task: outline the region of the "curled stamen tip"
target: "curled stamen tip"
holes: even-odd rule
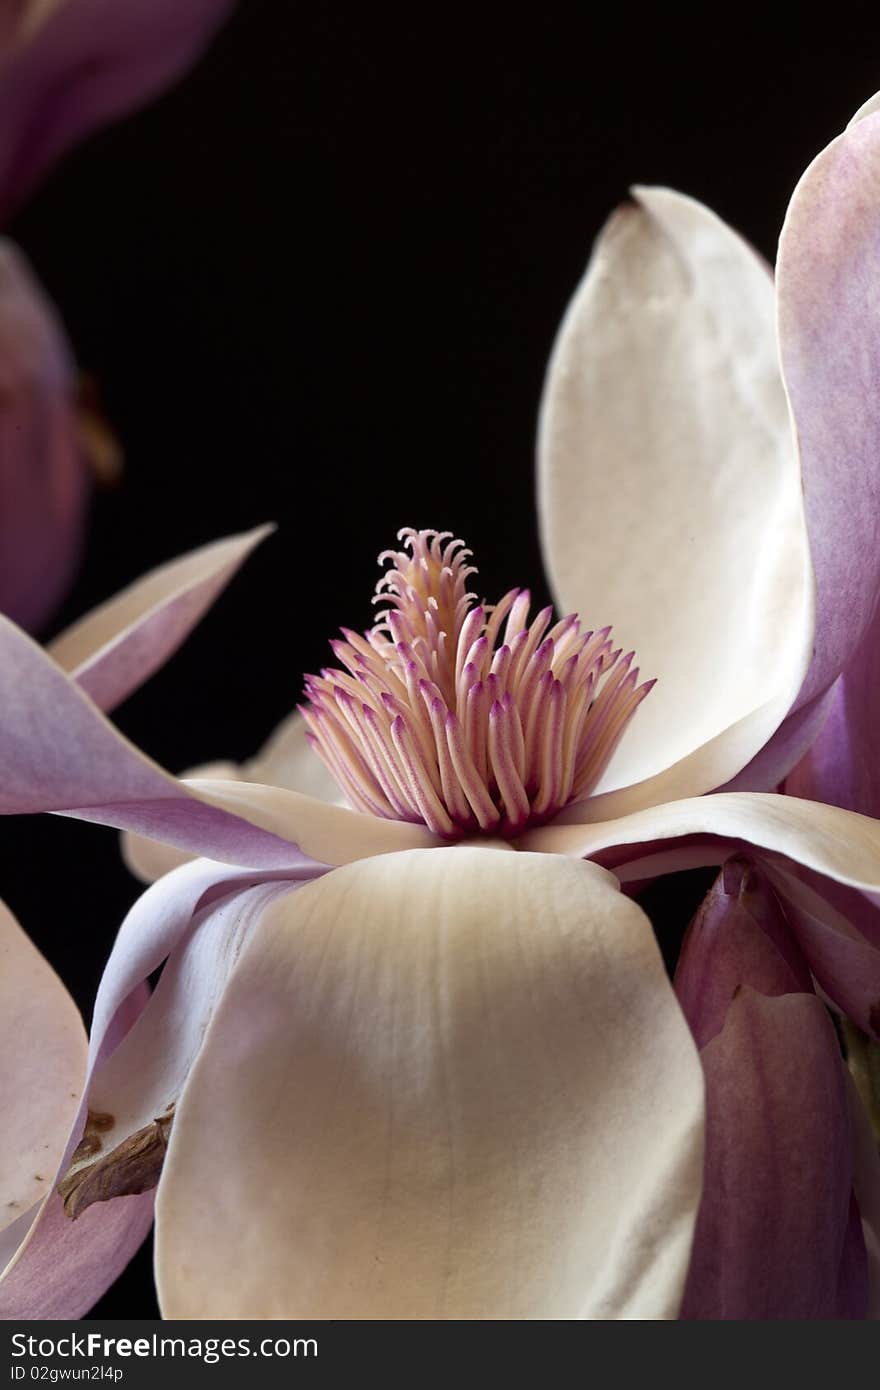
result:
[[[339,668],[304,677],[305,703],[299,706],[309,731],[306,735],[357,806],[393,819],[422,820],[442,834],[498,833],[515,837],[531,823],[544,823],[567,803],[587,796],[639,702],[652,690],[655,679],[638,687],[634,653],[613,648],[611,624],[595,632],[583,628],[577,613],[568,613],[553,625],[549,605],[529,622],[532,595],[526,586],[509,590],[496,605],[488,604],[467,588],[469,550],[450,533],[404,527],[398,533],[398,548],[382,552],[373,627],[361,634],[343,626],[329,645]]]

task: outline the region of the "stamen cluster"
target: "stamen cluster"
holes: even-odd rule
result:
[[[568,804],[585,799],[595,787],[634,712],[655,682],[639,683],[633,655],[613,647],[610,627],[584,632],[575,614],[551,624],[552,608],[544,608],[529,622],[530,592],[513,589],[491,608],[468,590],[471,552],[449,533],[406,529],[398,533],[404,549],[384,551],[378,562],[390,564],[377,585],[374,602],[388,604],[364,636],[346,628],[331,648],[342,667],[305,678],[308,705],[301,707],[311,743],[356,809],[379,816],[424,824],[448,839],[479,832],[509,837],[550,818]]]

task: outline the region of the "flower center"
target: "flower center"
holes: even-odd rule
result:
[[[635,711],[655,682],[639,684],[632,654],[613,648],[610,627],[585,632],[575,614],[551,624],[552,608],[545,608],[529,623],[530,592],[514,588],[491,608],[467,590],[471,552],[447,533],[406,529],[398,533],[404,549],[383,552],[378,563],[390,563],[377,585],[374,602],[388,604],[364,636],[347,629],[331,648],[344,670],[327,669],[304,680],[308,705],[301,707],[311,743],[355,808],[378,816],[426,824],[433,831],[450,839],[476,833],[513,836],[591,794]]]

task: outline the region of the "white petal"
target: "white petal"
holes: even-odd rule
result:
[[[409,849],[441,846],[444,842],[421,824],[386,819],[358,812],[280,787],[244,783],[192,779],[183,784],[205,802],[236,815],[251,824],[295,843],[304,854],[323,865],[342,865],[360,859]]]
[[[696,1052],[664,972],[649,922],[597,866],[472,846],[379,857],[338,870],[269,907],[238,962],[179,1105],[157,1203],[157,1278],[165,1318],[674,1318],[679,1304],[701,1184],[702,1076]]]
[[[874,114],[880,110],[880,91],[871,96],[856,112],[848,123],[848,128],[852,127],[865,118]]]
[[[737,840],[785,856],[836,881],[870,892],[880,891],[880,821],[828,805],[770,793],[725,793],[678,801],[645,809],[617,819],[578,824],[555,824],[523,834],[518,843],[521,848],[532,851],[587,857],[611,848],[629,845],[642,846],[685,836],[715,835],[727,840]],[[593,809],[589,801],[575,809],[588,815]]]
[[[78,1214],[94,1200],[106,1200],[117,1178],[119,1146],[133,1135],[154,1131],[156,1122],[170,1124],[174,1108],[246,936],[263,907],[276,895],[292,891],[290,884],[272,883],[235,892],[215,905],[204,908],[192,918],[170,956],[152,996],[136,1022],[106,1062],[97,1066],[88,1087],[88,1109],[103,1116],[98,1149],[78,1160],[69,1171],[78,1177],[78,1191],[64,1194]],[[96,1184],[103,1195],[95,1197]]]
[[[609,221],[563,323],[550,364],[540,421],[540,494],[545,558],[562,610],[577,611],[593,627],[612,622],[618,642],[635,649],[643,676],[658,678],[609,767],[602,790],[625,787],[673,768],[672,787],[645,789],[637,804],[710,790],[733,777],[767,741],[798,693],[809,660],[812,635],[812,586],[798,469],[777,356],[772,278],[752,250],[705,207],[667,189],[636,189],[636,204],[622,209]]]
[[[87,1042],[82,1020],[65,987],[22,930],[4,904],[0,903],[0,1048],[4,1060],[0,1072],[0,1114],[2,1118],[2,1142],[0,1146],[0,1230],[11,1226],[46,1196],[77,1111],[85,1077]]]

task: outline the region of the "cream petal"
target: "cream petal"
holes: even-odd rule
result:
[[[867,117],[877,113],[880,109],[880,93],[875,93],[859,108],[851,119],[847,128],[851,128],[859,122]]]
[[[275,528],[264,526],[243,534],[211,543],[158,567],[82,618],[49,644],[47,650],[60,667],[74,679],[100,709],[111,710],[166,662],[214,601],[252,551]]]
[[[652,807],[614,820],[580,824],[555,824],[525,833],[517,843],[524,850],[588,857],[624,845],[643,846],[687,836],[711,835],[774,852],[841,883],[869,892],[880,892],[880,822],[833,806],[770,793],[727,793],[693,798]],[[588,815],[591,809],[589,801],[577,808]],[[632,857],[642,859],[644,851],[640,850]]]
[[[46,1196],[76,1115],[85,1077],[87,1042],[82,1020],[64,985],[27,937],[4,904],[0,903],[0,1048],[4,1060],[0,1073],[0,1112],[3,1118],[3,1138],[0,1150],[0,1229],[10,1227]]]
[[[203,802],[225,811],[286,841],[290,836],[303,854],[323,865],[342,865],[361,859],[408,849],[437,847],[445,843],[421,824],[386,819],[358,812],[280,787],[228,781],[192,779],[182,784]]]
[[[245,781],[286,788],[343,807],[345,801],[336,782],[306,741],[306,727],[301,715],[294,713],[279,725],[255,757],[241,765],[220,761],[188,770],[181,776],[199,781]],[[149,883],[193,857],[186,852],[132,833],[124,832],[121,839],[122,856],[129,870],[142,882]]]
[[[672,1318],[678,1309],[702,1181],[702,1082],[697,1054],[664,972],[649,922],[607,873],[593,866],[472,846],[380,857],[342,868],[268,908],[232,976],[178,1107],[157,1204],[157,1279],[165,1318]]]
[[[577,611],[591,624],[613,623],[617,641],[635,649],[644,675],[659,678],[608,768],[603,791],[649,780],[671,768],[674,789],[644,788],[648,800],[706,792],[735,776],[775,731],[798,693],[812,651],[812,583],[797,462],[777,357],[772,278],[752,250],[705,207],[668,189],[636,189],[636,203],[616,212],[601,235],[588,270],[564,319],[549,366],[539,428],[539,487],[544,555],[562,610]]]
[[[293,891],[292,884],[272,882],[235,892],[192,916],[168,959],[157,986],[141,1014],[109,1057],[95,1067],[88,1089],[88,1111],[102,1116],[97,1150],[74,1159],[61,1188],[69,1211],[76,1219],[94,1202],[137,1190],[131,1185],[132,1163],[121,1160],[132,1151],[131,1138],[138,1135],[138,1175],[148,1189],[155,1183],[166,1133],[172,1123],[174,1108],[218,1001],[235,966],[245,938],[266,905],[275,896]],[[151,1153],[159,1159],[148,1175],[146,1165]],[[187,886],[181,883],[180,903],[190,897]]]

